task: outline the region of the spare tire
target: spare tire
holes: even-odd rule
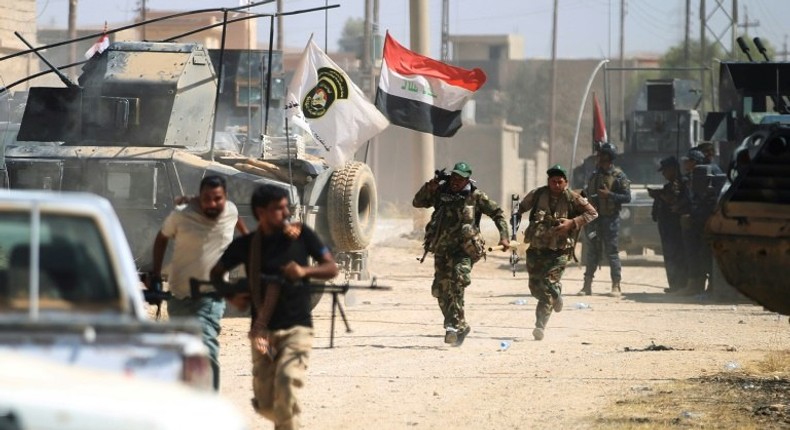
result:
[[[330,180],[327,206],[330,235],[335,246],[334,251],[352,251],[365,249],[370,243],[374,232],[377,213],[377,192],[374,178],[370,169],[366,164],[353,160],[333,173]]]

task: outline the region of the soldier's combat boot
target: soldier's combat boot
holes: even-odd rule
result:
[[[539,341],[544,338],[544,334],[545,328],[549,319],[551,310],[547,310],[548,313],[544,314],[541,311],[539,307],[536,311],[536,320],[535,327],[532,332],[534,340]]]
[[[617,297],[621,296],[621,292],[620,283],[619,281],[613,281],[612,283],[612,287],[611,291],[608,295],[612,297]]]
[[[456,344],[458,340],[458,332],[455,328],[451,327],[447,327],[446,330],[445,339],[444,337],[444,342],[448,344]]]
[[[561,295],[559,295],[555,298],[553,298],[552,305],[552,309],[556,312],[561,312],[563,308],[563,299]]]
[[[457,335],[457,340],[454,346],[460,346],[462,345],[464,341],[466,336],[470,333],[472,327],[468,326],[467,327],[460,331]]]
[[[584,280],[584,284],[582,289],[577,295],[581,296],[590,295],[592,294],[591,290],[592,286],[592,277],[585,277]]]

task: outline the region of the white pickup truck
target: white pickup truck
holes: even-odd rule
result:
[[[109,371],[135,377],[168,381],[180,381],[207,390],[211,389],[211,371],[197,321],[157,322],[149,320],[143,302],[142,288],[128,243],[114,210],[106,199],[92,194],[80,193],[0,190],[0,350],[35,356],[73,365]]]

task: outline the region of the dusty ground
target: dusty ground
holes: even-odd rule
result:
[[[346,333],[338,317],[334,349],[329,348],[331,301],[326,296],[314,311],[316,336],[307,385],[302,391],[305,427],[311,429],[399,429],[410,428],[503,429],[621,427],[617,420],[610,420],[612,407],[651,392],[685,393],[661,388],[693,378],[734,374],[773,353],[790,350],[790,327],[787,319],[749,304],[713,303],[695,298],[675,298],[662,293],[666,280],[658,258],[644,258],[640,265],[626,264],[623,273],[623,298],[607,298],[608,272],[599,272],[592,297],[575,297],[582,284],[582,268],[571,265],[564,276],[565,310],[552,316],[544,341],[532,340],[535,300],[529,296],[523,264],[515,279],[509,270],[508,254],[498,253],[474,267],[472,284],[466,291],[466,313],[473,330],[462,347],[448,347],[443,342],[442,316],[430,292],[432,258],[421,265],[414,259],[421,254],[421,242],[401,236],[412,228],[409,220],[380,220],[375,242],[370,254],[370,266],[380,283],[392,286],[392,291],[357,292],[348,296],[344,306],[353,332]],[[249,406],[251,380],[246,318],[224,318],[221,339],[222,395],[232,400],[248,415],[252,429],[273,429],[272,424],[256,416]],[[694,427],[695,411],[683,403],[669,403],[665,415],[681,417],[682,421],[662,421],[658,428],[670,423]],[[675,348],[669,351],[625,351],[644,348],[652,344]],[[723,421],[720,428],[740,427]],[[511,344],[505,351],[499,349],[503,341]]]

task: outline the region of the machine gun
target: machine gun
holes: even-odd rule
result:
[[[281,276],[260,274],[261,285],[274,284],[285,286],[308,288],[314,293],[319,294],[326,292],[332,293],[332,309],[330,333],[330,348],[334,347],[334,338],[336,311],[339,312],[346,328],[346,332],[351,333],[351,329],[340,301],[338,299],[338,294],[345,294],[351,289],[378,290],[392,290],[388,287],[378,285],[375,276],[369,285],[352,285],[347,281],[342,284],[327,284],[304,281],[290,281]],[[237,294],[250,293],[248,280],[244,278],[232,283],[221,281],[200,280],[193,278],[189,279],[191,298],[210,297],[220,297],[227,298]]]

